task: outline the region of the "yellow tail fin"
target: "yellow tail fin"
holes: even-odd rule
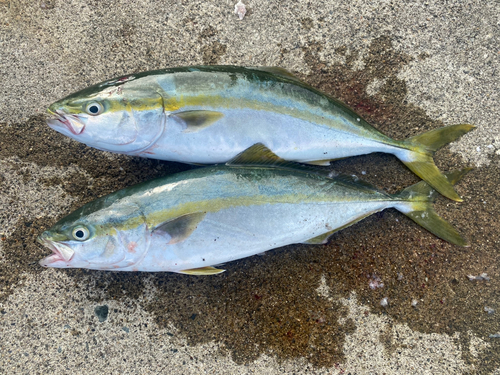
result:
[[[441,173],[435,164],[433,159],[433,155],[435,151],[473,129],[474,125],[464,124],[459,124],[440,128],[422,134],[403,141],[414,153],[412,154],[413,160],[409,161],[402,161],[406,166],[440,193],[450,199],[457,201],[462,201],[447,178]]]
[[[457,231],[452,225],[438,215],[434,210],[432,206],[435,192],[424,180],[405,189],[395,195],[399,199],[405,201],[404,207],[395,207],[418,224],[437,236],[453,244],[461,246],[468,246],[466,241]],[[466,168],[462,170],[453,172],[446,175],[442,175],[450,185],[453,185],[461,179],[472,168]]]

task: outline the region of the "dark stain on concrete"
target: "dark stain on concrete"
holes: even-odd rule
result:
[[[226,52],[227,46],[223,44],[218,41],[215,41],[210,44],[205,46],[202,48],[203,58],[203,63],[206,65],[214,65],[218,63],[220,59]]]
[[[498,274],[499,255],[498,246],[500,240],[495,217],[500,205],[498,160],[493,160],[490,166],[471,171],[456,188],[465,197],[464,202],[458,203],[439,197],[437,201],[437,211],[459,229],[470,240],[471,248],[456,247],[434,237],[394,210],[386,210],[334,235],[328,247],[338,249],[325,258],[342,276],[346,290],[355,290],[361,303],[371,306],[372,311],[387,315],[397,323],[407,323],[412,330],[428,333],[460,334],[465,361],[488,373],[500,365],[498,353],[500,340],[490,339],[488,334],[500,332],[500,325],[494,314],[486,314],[484,306],[497,307],[499,289]],[[406,84],[395,75],[411,58],[397,53],[392,49],[390,38],[383,36],[373,41],[364,59],[364,69],[355,71],[349,67],[359,56],[346,58],[346,65],[328,66],[317,57],[321,47],[317,45],[305,50],[305,59],[315,73],[305,78],[308,82],[346,103],[377,128],[386,134],[398,139],[403,139],[443,125],[427,116],[423,110],[405,101]],[[373,154],[366,156],[343,160],[333,164],[332,168],[361,176],[361,171],[367,172],[363,178],[392,193],[418,180],[392,156]],[[464,167],[460,157],[449,152],[446,147],[435,154],[436,165],[443,171]],[[475,358],[469,356],[469,330],[492,346]],[[369,96],[365,89],[375,78],[386,80],[377,95]],[[386,287],[373,291],[368,286],[368,278],[374,274],[381,278]],[[467,274],[477,275],[484,272],[491,276],[490,282],[470,282]],[[383,333],[383,340],[389,352],[395,349],[388,333]],[[389,296],[390,304],[385,310],[379,304],[384,296]],[[331,290],[343,290],[339,282],[330,282]],[[411,307],[412,298],[420,300],[416,308]],[[344,48],[337,53],[347,53]]]
[[[311,18],[307,17],[300,19],[300,22],[302,26],[305,30],[310,31],[314,26],[314,22]]]
[[[47,255],[47,251],[36,244],[36,237],[44,230],[49,228],[53,223],[52,218],[46,218],[30,221],[20,218],[11,236],[2,235],[1,239],[2,243],[3,252],[6,262],[0,264],[0,302],[2,302],[19,287],[22,285],[28,274],[38,274],[44,270],[37,262]]]
[[[202,31],[199,36],[199,39],[208,39],[218,34],[218,30],[212,26],[210,25],[205,28]]]
[[[0,126],[0,160],[15,156],[25,162],[35,163],[40,166],[65,167],[76,165],[85,170],[94,180],[89,188],[81,189],[75,196],[81,198],[98,196],[108,193],[114,189],[129,186],[140,182],[167,174],[189,169],[191,167],[178,163],[168,163],[156,160],[132,157],[121,155],[115,155],[111,159],[103,152],[72,140],[50,129],[45,122],[45,116],[40,115],[32,118],[25,123]],[[54,178],[44,183],[54,183],[59,182],[67,184],[66,188],[71,190],[70,184],[78,183],[85,184],[83,176],[72,175],[71,181],[64,181]]]
[[[329,280],[329,286],[334,290],[355,290],[361,303],[370,306],[373,312],[389,316],[394,323],[406,323],[413,331],[453,335],[459,331],[464,358],[468,364],[474,363],[487,373],[497,368],[500,362],[498,356],[491,353],[498,353],[499,342],[489,338],[489,334],[500,332],[500,324],[495,314],[487,314],[484,310],[484,305],[498,309],[498,296],[500,285],[498,278],[499,251],[498,246],[500,241],[495,216],[499,209],[498,196],[495,186],[498,182],[499,168],[492,166],[472,171],[456,189],[466,198],[464,203],[455,203],[440,197],[436,203],[437,211],[461,231],[470,240],[471,248],[456,247],[436,238],[394,210],[389,210],[373,216],[333,236],[328,248],[337,250],[325,255],[326,267],[339,274],[338,280]],[[399,185],[399,178],[391,179],[389,171],[374,173],[376,166],[369,162],[352,169],[352,164],[347,170],[355,173],[368,168],[372,171],[367,179],[393,189]],[[489,343],[491,347],[477,358],[469,358],[469,331]],[[385,284],[384,288],[372,290],[367,286],[372,275],[379,277]],[[491,281],[469,281],[467,274],[477,275],[484,271],[491,277]],[[390,353],[398,346],[397,341],[388,339],[389,334],[385,333],[383,342]],[[461,162],[450,154],[443,153],[450,163],[458,166]],[[385,297],[389,297],[389,305],[385,308],[380,307],[380,300]],[[416,308],[410,307],[413,299],[419,300]]]
[[[38,273],[42,270],[37,261],[48,255],[48,251],[36,243],[36,236],[53,225],[56,221],[86,203],[111,192],[140,182],[190,168],[186,165],[124,156],[111,160],[103,153],[71,140],[53,131],[46,125],[44,116],[36,116],[25,123],[0,126],[0,159],[4,160],[11,157],[17,157],[24,162],[34,163],[40,166],[67,167],[74,164],[87,171],[92,180],[77,172],[64,179],[56,176],[40,180],[43,185],[50,186],[59,185],[69,194],[77,199],[68,212],[61,212],[58,217],[38,219],[33,221],[29,228],[24,226],[26,219],[20,218],[12,235],[4,237],[3,248],[7,262],[0,264],[0,300],[4,300],[22,281],[25,273]],[[17,163],[12,165],[27,183],[31,177],[27,169]],[[6,206],[0,216],[1,221],[8,220],[9,211]]]
[[[166,327],[173,319],[192,345],[204,342],[216,341],[223,344],[223,351],[228,352],[236,363],[249,363],[263,353],[274,355],[281,359],[303,357],[317,366],[339,362],[343,359],[342,348],[346,333],[353,332],[354,328],[350,321],[343,325],[339,325],[339,317],[344,317],[347,310],[338,303],[330,304],[314,290],[318,287],[317,272],[295,274],[295,270],[282,265],[291,263],[308,268],[311,263],[310,259],[302,263],[307,252],[292,252],[285,248],[272,255],[268,262],[267,256],[250,258],[227,266],[229,272],[214,278],[191,278],[183,276],[155,278],[155,282],[160,292],[160,298],[145,308],[154,314],[159,325]],[[194,320],[189,319],[193,314],[197,314]]]
[[[196,277],[172,274],[115,273],[80,270],[59,270],[74,279],[74,287],[94,303],[102,299],[95,290],[103,291],[105,298],[136,300],[144,293],[145,282],[153,282],[159,294],[142,306],[153,315],[160,328],[173,324],[191,345],[215,341],[238,363],[250,363],[263,353],[274,356],[279,360],[302,357],[318,367],[331,366],[344,360],[342,348],[348,334],[358,329],[351,320],[340,325],[339,319],[346,316],[346,309],[338,303],[331,303],[315,291],[323,274],[335,300],[348,296],[355,290],[360,304],[370,306],[372,313],[386,315],[395,324],[405,324],[419,332],[452,334],[459,332],[465,360],[486,374],[499,366],[500,340],[490,339],[489,335],[500,331],[498,315],[484,313],[485,304],[500,311],[498,304],[499,278],[498,225],[496,219],[500,201],[498,191],[500,171],[496,160],[491,166],[471,171],[456,188],[466,199],[460,204],[438,196],[435,208],[470,240],[470,249],[452,246],[430,234],[395,210],[388,210],[370,217],[334,235],[329,244],[320,246],[294,245],[224,265],[226,273],[211,277]],[[363,69],[354,71],[351,66],[359,57],[356,52],[340,47],[337,52],[346,56],[346,63],[328,66],[317,57],[321,47],[313,43],[304,49],[306,62],[314,73],[303,78],[312,85],[344,101],[384,133],[399,139],[415,135],[442,125],[426,116],[424,111],[405,101],[406,84],[397,78],[397,72],[412,59],[395,52],[387,36],[372,41]],[[92,184],[81,176],[74,176],[78,183],[53,179],[43,183],[60,184],[70,194],[79,198],[72,210],[97,197],[135,183],[190,167],[122,156],[110,161],[103,153],[66,139],[46,127],[40,116],[24,124],[0,128],[0,159],[15,155],[40,165],[65,166],[75,163],[88,172],[94,180]],[[34,243],[34,237],[57,219],[51,218],[33,222],[29,227],[21,220],[12,236],[5,238],[4,250],[8,265],[1,269],[0,285],[7,294],[22,278],[22,274],[42,272],[35,262],[48,252]],[[420,180],[391,155],[373,154],[335,162],[331,168],[346,173],[355,174],[392,193]],[[444,171],[464,167],[461,159],[444,148],[436,154],[437,165]],[[491,345],[476,358],[468,355],[469,330]],[[379,334],[388,354],[399,348],[397,339],[387,330]],[[365,88],[376,78],[385,80],[378,94],[369,97]],[[491,279],[487,282],[470,282],[466,275],[487,272]],[[371,290],[368,282],[375,276],[384,281],[384,288]],[[389,297],[389,306],[381,308],[380,300]],[[418,299],[417,308],[411,306],[411,299]],[[206,63],[214,61],[208,52]]]

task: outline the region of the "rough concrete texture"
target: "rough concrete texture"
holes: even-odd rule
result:
[[[247,14],[241,22],[233,11],[236,1],[0,0],[0,73],[2,78],[0,109],[0,373],[173,374],[221,373],[414,374],[500,374],[500,334],[499,205],[500,166],[498,162],[500,131],[499,111],[500,5],[497,1],[308,1],[246,0]],[[442,171],[470,165],[476,167],[456,188],[465,200],[460,204],[439,197],[435,208],[467,237],[472,247],[462,249],[440,241],[394,210],[382,212],[336,234],[326,246],[296,245],[228,264],[226,274],[204,278],[172,274],[148,274],[42,269],[37,262],[49,252],[34,241],[36,236],[66,214],[97,197],[144,180],[189,168],[185,165],[106,154],[65,138],[45,125],[45,109],[51,102],[86,86],[122,74],[159,68],[195,64],[217,64],[282,66],[314,86],[346,102],[381,131],[399,140],[446,124],[473,123],[477,129],[435,155]],[[375,154],[335,162],[332,169],[358,175],[391,193],[419,180],[391,156]],[[468,275],[487,273],[489,280],[469,280]]]

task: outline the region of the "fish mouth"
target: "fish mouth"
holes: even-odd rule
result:
[[[48,267],[57,262],[61,261],[67,263],[71,261],[75,253],[70,247],[59,242],[47,240],[40,236],[37,238],[37,242],[50,249],[54,253],[40,260],[39,263],[41,266]]]
[[[72,134],[77,135],[81,134],[85,128],[85,124],[80,116],[68,114],[60,110],[55,110],[55,112],[49,109],[48,108],[48,112],[52,115],[56,117],[47,121],[48,126],[57,131],[59,131],[62,129],[68,129]]]

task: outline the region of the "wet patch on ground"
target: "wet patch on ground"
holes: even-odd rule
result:
[[[210,44],[205,46],[202,50],[203,54],[203,63],[206,65],[216,65],[219,61],[222,56],[226,53],[227,46],[217,41]]]
[[[57,176],[41,179],[40,183],[47,187],[60,185],[67,194],[77,198],[68,211],[59,213],[57,217],[32,220],[19,217],[14,232],[2,241],[2,247],[7,262],[0,263],[0,301],[9,296],[21,280],[24,273],[40,272],[39,260],[48,254],[47,250],[41,250],[41,246],[35,242],[37,235],[49,228],[59,219],[85,204],[113,191],[151,179],[190,168],[186,165],[124,156],[107,154],[71,140],[55,132],[46,125],[45,116],[36,116],[25,123],[0,126],[0,159],[5,160],[12,157],[16,157],[24,162],[33,163],[41,167],[48,166],[63,168],[75,165],[86,171],[88,177],[81,173],[76,172],[63,179]],[[30,172],[19,163],[13,165],[26,183],[31,179]],[[5,212],[0,215],[5,221],[9,215],[9,207],[4,207]],[[26,226],[27,221],[32,224]]]
[[[105,184],[93,183],[92,188],[96,194],[102,194],[152,178],[189,169],[187,165],[176,163],[168,163],[157,160],[140,158],[108,153],[97,150],[72,140],[49,128],[46,123],[46,116],[41,115],[30,118],[26,123],[0,126],[0,159],[6,159],[13,156],[17,156],[24,162],[32,162],[42,166],[65,167],[75,164],[86,171],[90,176],[96,180],[106,179]]]
[[[318,285],[317,272],[296,272],[297,266],[309,268],[315,265],[309,258],[304,264],[305,253],[284,248],[280,250],[268,260],[267,255],[263,257],[255,257],[233,264],[227,265],[228,271],[223,275],[209,279],[194,279],[183,277],[168,278],[155,280],[160,292],[161,298],[147,306],[147,310],[155,314],[157,323],[161,326],[168,326],[172,318],[179,323],[175,324],[187,338],[190,344],[213,341],[222,343],[223,352],[228,352],[236,363],[249,363],[263,353],[274,355],[281,359],[304,357],[316,366],[331,365],[343,361],[342,348],[346,333],[353,332],[354,324],[349,320],[343,324],[339,324],[339,317],[346,317],[346,308],[338,304],[325,303],[326,299],[315,292]]]
[[[227,46],[219,41],[217,37],[219,32],[217,29],[212,26],[208,26],[202,30],[198,37],[198,41],[200,45],[202,45],[201,49],[202,55],[202,60],[204,65],[215,65],[219,63],[221,57],[226,54],[227,50]]]
[[[53,224],[52,219],[45,218],[40,220],[30,221],[19,220],[14,231],[11,236],[2,235],[1,239],[3,252],[6,261],[0,264],[0,302],[2,302],[20,286],[28,273],[36,274],[42,272],[43,268],[38,264],[38,260],[47,255],[47,251],[36,244],[36,237],[44,230]]]
[[[158,325],[168,329],[171,325],[192,345],[214,341],[238,363],[249,363],[261,354],[272,355],[281,360],[302,357],[317,366],[331,366],[344,361],[342,348],[348,334],[357,328],[351,320],[343,321],[347,308],[330,301],[316,291],[323,275],[334,299],[346,298],[355,290],[360,303],[371,307],[373,313],[388,315],[396,323],[405,323],[418,332],[452,334],[459,331],[465,360],[478,366],[485,372],[499,366],[498,356],[500,340],[488,337],[500,331],[498,297],[498,226],[495,219],[499,203],[497,189],[500,174],[497,161],[489,167],[471,171],[456,188],[465,197],[464,202],[458,203],[439,197],[436,203],[437,211],[459,229],[471,242],[470,249],[452,246],[436,238],[396,211],[390,210],[374,215],[334,235],[329,244],[318,246],[295,245],[225,265],[226,273],[211,277],[198,277],[170,274],[115,273],[78,270],[62,270],[74,279],[74,286],[92,302],[108,299],[138,299],[143,295],[146,277],[159,289],[155,297],[142,306],[154,316]],[[360,69],[354,71],[353,66],[360,58],[356,52],[341,47],[337,52],[344,55],[346,63],[329,66],[319,59],[320,46],[313,44],[304,49],[305,61],[314,73],[304,78],[308,83],[342,100],[386,134],[401,139],[441,126],[416,106],[405,102],[406,86],[396,75],[412,58],[394,52],[389,37],[382,37],[373,41]],[[74,163],[89,173],[91,180],[82,175],[74,176],[74,181],[50,179],[43,183],[61,185],[66,192],[78,198],[72,210],[100,196],[141,181],[189,168],[183,165],[121,156],[112,157],[69,140],[47,128],[40,116],[24,124],[0,128],[0,159],[14,156],[40,165],[67,166]],[[22,280],[22,273],[41,272],[35,263],[44,252],[34,241],[36,235],[55,222],[54,218],[37,221],[28,226],[21,219],[14,233],[3,241],[6,262],[1,269],[3,290]],[[393,193],[419,180],[391,155],[374,154],[335,162],[331,169],[356,175]],[[435,155],[440,170],[451,170],[463,167],[463,161],[445,149]],[[469,331],[491,345],[476,357],[469,355]],[[398,349],[397,340],[388,332],[380,333],[388,354]],[[470,281],[466,275],[485,272],[491,277],[490,281]],[[382,307],[380,301],[387,296],[389,305]],[[488,315],[485,306],[497,310]],[[383,287],[372,289],[374,280]]]
[[[471,171],[458,186],[458,190],[464,197],[464,202],[456,203],[440,197],[437,202],[437,211],[459,229],[469,240],[471,247],[463,248],[450,245],[434,237],[394,210],[389,210],[375,215],[333,236],[328,247],[337,249],[332,255],[335,260],[329,266],[337,269],[344,279],[345,291],[354,290],[358,293],[360,302],[383,314],[388,314],[396,322],[408,324],[412,330],[428,333],[460,333],[465,362],[481,364],[482,371],[493,371],[500,363],[500,357],[491,355],[500,348],[500,341],[488,336],[500,331],[498,301],[499,282],[497,268],[500,258],[498,250],[499,238],[495,215],[499,208],[500,195],[497,188],[500,179],[498,161],[493,161],[490,167]],[[348,104],[369,122],[386,134],[398,139],[404,139],[444,125],[427,117],[423,110],[405,101],[406,91],[405,83],[397,78],[398,71],[412,59],[392,50],[390,38],[383,36],[373,41],[363,59],[363,69],[354,70],[353,66],[359,57],[356,52],[339,49],[337,53],[345,55],[346,65],[339,64],[329,67],[317,57],[321,47],[316,45],[305,51],[306,61],[315,73],[305,78],[308,82]],[[419,180],[395,159],[386,155],[373,155],[334,162],[332,168],[357,175],[392,193]],[[465,167],[463,161],[445,148],[435,154],[436,165],[444,171]],[[481,355],[474,358],[469,354],[468,332],[472,332],[492,346]],[[490,281],[469,281],[467,274],[479,275],[484,272],[491,276]],[[375,278],[382,280],[385,287],[374,290],[369,288],[369,282]],[[342,290],[342,285],[330,279],[329,284],[333,291]],[[379,86],[375,95],[367,90],[375,81]],[[388,297],[389,305],[384,309],[380,304],[383,297]],[[388,350],[394,350],[391,339],[385,338]],[[486,312],[485,306],[497,310],[494,314]],[[417,300],[416,308],[411,307],[412,300]]]
[[[465,198],[465,202],[457,203],[439,197],[436,203],[438,213],[452,223],[469,239],[471,247],[465,248],[454,246],[436,238],[396,211],[390,210],[375,215],[333,236],[328,247],[329,254],[325,256],[326,267],[336,272],[339,278],[327,280],[329,286],[341,296],[349,290],[355,290],[361,303],[370,306],[373,312],[387,315],[397,323],[406,323],[412,330],[427,333],[445,333],[451,335],[459,331],[464,360],[468,363],[480,364],[485,372],[494,370],[500,363],[498,356],[491,355],[498,352],[500,342],[488,336],[500,331],[498,296],[500,285],[497,267],[500,260],[498,245],[500,241],[495,216],[499,208],[497,188],[499,173],[498,167],[490,167],[470,172],[459,185],[457,189]],[[469,351],[469,332],[491,345],[479,358],[471,358]],[[486,272],[490,280],[470,281],[467,275],[479,275]],[[377,279],[385,285],[381,288],[371,289],[369,283]],[[387,350],[395,350],[398,346],[386,338]],[[388,297],[388,307],[381,307],[382,299]],[[485,306],[494,309],[494,313],[485,312]],[[377,183],[386,182],[386,177]],[[416,300],[416,307],[411,306]]]

